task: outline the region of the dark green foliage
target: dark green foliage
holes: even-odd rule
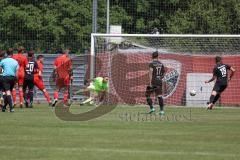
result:
[[[19,45],[23,45],[27,48],[32,48],[42,50],[49,48],[54,49],[66,47],[70,47],[77,51],[82,51],[89,48],[92,19],[92,0],[60,0],[56,1],[50,0],[0,0],[0,48],[4,49],[8,47],[15,47]],[[123,0],[111,0],[110,22],[114,25],[122,25],[124,33],[151,33],[154,28],[158,28],[160,33],[174,33],[209,34],[238,34],[240,31],[240,5],[239,0],[177,0],[133,0],[129,1]],[[106,0],[98,0],[98,32],[106,32]]]
[[[27,48],[37,48],[41,49],[52,48],[50,49],[57,48],[70,47],[76,50],[83,50],[89,48],[89,41],[91,30],[92,17],[91,6],[91,1],[89,0],[81,1],[81,2],[73,0],[62,0],[56,1],[48,0],[42,1],[7,1],[0,1],[0,5],[2,9],[0,11],[0,30],[1,38],[0,40],[1,48],[11,47],[15,47],[19,45],[23,45]]]

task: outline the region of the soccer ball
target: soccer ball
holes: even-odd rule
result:
[[[196,95],[196,91],[194,89],[190,91],[190,96],[195,96]]]

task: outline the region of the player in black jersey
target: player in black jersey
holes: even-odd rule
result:
[[[159,104],[160,108],[160,115],[164,115],[164,106],[162,94],[163,94],[162,85],[162,80],[164,76],[165,72],[164,66],[158,59],[158,52],[153,52],[152,55],[152,62],[150,62],[149,67],[149,77],[150,81],[148,86],[147,86],[145,94],[147,102],[147,103],[150,107],[150,112],[148,113],[153,113],[155,110],[152,103],[151,94],[154,93],[155,93],[155,95],[158,99]]]
[[[34,73],[37,72],[38,68],[37,62],[34,59],[34,53],[33,51],[29,51],[28,54],[28,63],[25,70],[25,74],[23,88],[25,104],[28,109],[28,107],[32,108],[33,107],[32,103],[33,105],[33,96],[34,80]],[[27,88],[28,90],[28,95],[26,92]],[[29,104],[28,97],[30,101],[30,106]]]
[[[222,63],[222,58],[218,56],[215,58],[216,64],[213,70],[213,76],[210,80],[206,81],[205,82],[205,83],[209,83],[215,80],[216,80],[215,84],[212,91],[208,105],[208,109],[212,109],[214,105],[220,97],[222,92],[227,88],[229,82],[233,76],[235,71],[235,69],[229,65],[225,64]],[[228,74],[229,72],[230,74],[230,75]]]

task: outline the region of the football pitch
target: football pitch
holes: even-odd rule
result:
[[[211,111],[201,108],[188,108],[166,107],[166,114],[164,118],[157,115],[151,115],[144,114],[146,107],[140,106],[119,106],[111,112],[96,119],[88,121],[74,121],[76,122],[63,121],[56,117],[53,109],[44,105],[35,105],[34,109],[16,109],[16,113],[0,113],[0,160],[13,160],[17,159],[22,160],[41,160],[45,159],[64,160],[107,160],[147,160],[145,159],[157,160],[161,159],[168,160],[230,160],[240,160],[240,108],[217,108]],[[75,105],[70,109],[74,113],[84,112],[93,108],[93,106],[80,106]]]

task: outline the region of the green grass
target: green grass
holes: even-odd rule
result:
[[[85,122],[68,122],[59,120],[54,114],[54,110],[43,105],[39,105],[32,109],[16,109],[16,113],[0,113],[0,160],[13,160],[17,159],[24,160],[45,159],[68,160],[76,159],[77,160],[90,160],[94,159],[107,160],[136,160],[157,160],[161,159],[166,160],[229,160],[240,160],[240,109],[235,108],[217,108],[212,111],[208,111],[202,108],[191,108],[191,121],[189,116],[190,112],[189,108],[177,108],[169,107],[165,109],[167,114],[165,118],[160,118],[157,116],[147,117],[141,112],[146,112],[146,108],[137,106],[122,107],[118,107],[110,113],[99,118]],[[75,114],[91,108],[85,107],[73,106],[72,110]]]

